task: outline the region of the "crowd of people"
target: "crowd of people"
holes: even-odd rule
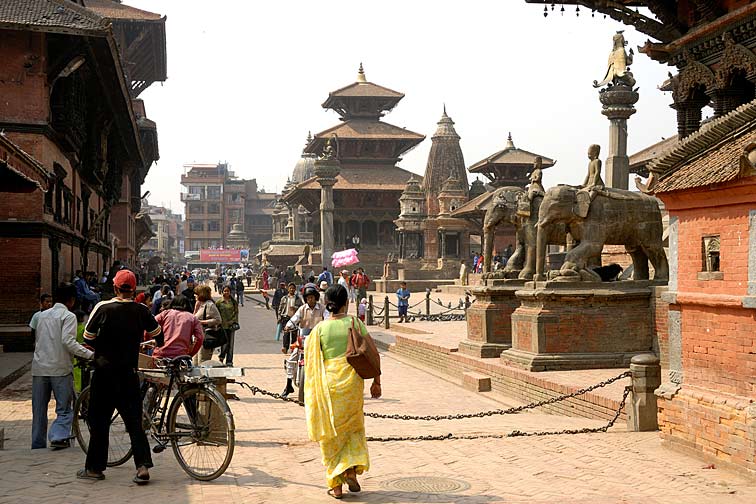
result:
[[[173,358],[189,354],[196,366],[216,357],[227,366],[234,366],[234,343],[246,286],[267,296],[272,277],[277,283],[271,302],[277,321],[275,338],[282,341],[286,373],[284,396],[292,394],[296,382],[306,406],[309,435],[320,443],[330,495],[340,499],[344,483],[353,491],[360,491],[356,476],[369,468],[362,414],[362,379],[346,361],[347,340],[351,329],[369,338],[364,322],[367,291],[371,281],[362,268],[340,271],[335,275],[325,267],[316,276],[313,270],[304,275],[292,269],[262,268],[256,276],[252,268],[228,268],[215,274],[167,270],[153,278],[149,287],[137,289],[137,274],[117,263],[101,280],[77,270],[72,282],[58,285],[53,296],[45,294],[40,297],[40,309],[29,322],[36,341],[32,367],[32,448],[64,449],[70,447],[74,394],[87,385],[89,373],[75,373],[73,357],[92,362],[88,417],[90,440],[85,465],[75,474],[79,479],[102,480],[106,474],[110,420],[117,409],[130,436],[136,470],[133,481],[141,486],[150,481],[151,453],[142,423],[142,389],[138,372],[140,348],[145,341],[154,341],[153,358]],[[410,292],[403,283],[396,300],[405,318]],[[54,396],[56,417],[48,430],[47,409]],[[380,378],[374,378],[371,396],[380,397]],[[354,315],[349,314],[350,303],[356,306]],[[219,296],[213,297],[212,280]]]

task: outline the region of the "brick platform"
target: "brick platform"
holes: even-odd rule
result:
[[[505,363],[533,371],[586,369],[627,367],[633,355],[654,351],[652,320],[654,307],[649,282],[628,281],[611,283],[565,282],[550,281],[526,284],[516,295],[521,304],[512,315],[512,348],[503,352],[500,357]]]
[[[485,358],[498,358],[503,351],[509,349],[512,344],[512,326],[511,319],[512,313],[520,306],[520,300],[515,296],[515,292],[524,286],[525,281],[515,280],[499,280],[489,285],[473,288],[472,293],[477,301],[467,310],[467,338],[459,343],[459,351],[468,355]]]
[[[388,333],[373,327],[369,329],[378,342],[382,340],[394,340],[392,344],[382,346],[398,356],[405,357],[423,368],[445,375],[465,386],[465,373],[473,373],[479,380],[482,376],[490,378],[491,390],[526,403],[547,399],[575,391],[619,374],[623,370],[605,369],[560,372],[532,372],[506,365],[497,359],[485,359],[462,354],[457,350],[461,336],[455,341],[449,333],[439,337],[442,343],[433,342],[433,335],[424,334],[419,335]],[[627,378],[584,395],[539,408],[535,411],[578,417],[606,420],[612,417],[619,405],[623,389],[631,383]],[[442,323],[435,323],[439,331],[443,331]],[[620,417],[624,421],[626,417],[624,410]]]

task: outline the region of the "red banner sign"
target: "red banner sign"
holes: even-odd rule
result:
[[[240,263],[240,250],[236,249],[232,250],[214,249],[202,249],[200,252],[200,262],[207,263]]]

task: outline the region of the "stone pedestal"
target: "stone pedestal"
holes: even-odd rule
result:
[[[548,281],[527,284],[515,294],[521,305],[512,313],[512,348],[503,352],[500,357],[504,363],[535,371],[628,367],[632,356],[653,351],[653,331],[651,311],[654,307],[649,281],[632,281],[597,283]]]
[[[499,357],[501,353],[511,347],[512,339],[512,330],[511,315],[520,304],[515,293],[524,286],[524,281],[513,279],[498,279],[496,280],[487,280],[484,286],[474,288],[470,291],[475,295],[476,301],[468,308],[466,316],[467,324],[467,338],[459,343],[459,352],[465,354],[483,358],[494,358]]]

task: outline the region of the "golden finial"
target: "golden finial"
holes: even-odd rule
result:
[[[357,79],[357,82],[363,83],[367,82],[362,62],[360,62]]]

